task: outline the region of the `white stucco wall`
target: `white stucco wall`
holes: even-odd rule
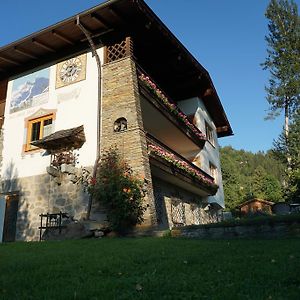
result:
[[[86,79],[57,89],[55,88],[56,76],[56,63],[44,68],[50,67],[49,90],[49,99],[47,103],[29,108],[18,112],[10,113],[10,105],[12,93],[13,81],[15,78],[9,81],[8,86],[5,114],[5,120],[3,128],[4,132],[3,151],[3,162],[1,172],[2,179],[11,179],[14,177],[24,177],[38,175],[46,173],[46,167],[49,166],[50,158],[49,154],[45,156],[45,151],[30,153],[23,152],[23,145],[26,141],[24,119],[29,117],[40,109],[57,110],[54,125],[53,132],[60,130],[84,125],[86,141],[79,151],[79,162],[78,166],[89,166],[93,165],[96,157],[97,139],[97,103],[98,99],[97,92],[97,66],[95,60],[91,53],[87,53],[86,72]],[[98,51],[101,59],[103,56],[103,50],[99,49]]]
[[[0,243],[2,242],[3,234],[4,219],[5,215],[5,211],[6,203],[5,196],[1,195],[0,198]]]
[[[195,116],[196,126],[205,134],[206,131],[205,126],[206,121],[213,130],[214,140],[215,141],[214,145],[207,141],[202,150],[198,154],[200,161],[201,165],[201,169],[210,175],[210,170],[209,163],[212,163],[217,169],[217,176],[216,181],[219,186],[218,191],[215,196],[208,197],[208,202],[210,203],[217,202],[220,206],[225,207],[224,200],[224,195],[221,170],[219,152],[219,146],[217,137],[215,124],[206,109],[204,104],[201,99],[197,97],[185,100],[178,103],[179,106],[185,114],[189,115],[194,114]]]

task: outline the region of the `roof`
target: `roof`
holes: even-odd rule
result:
[[[255,198],[252,199],[248,200],[244,202],[237,206],[238,207],[240,208],[253,202],[258,202],[268,205],[272,205],[275,203],[273,202],[261,199]]]
[[[36,146],[43,149],[55,151],[55,150],[68,149],[72,149],[70,148],[77,149],[79,148],[84,144],[85,140],[84,128],[82,124],[81,126],[69,129],[57,131],[39,140],[30,143],[34,146]]]
[[[231,135],[232,130],[226,115],[209,74],[203,67],[161,21],[143,0],[111,0],[78,14],[80,21],[90,32],[96,45],[109,45],[114,43],[122,37],[131,36],[134,42],[134,54],[137,64],[147,71],[167,94],[171,98],[177,101],[197,96],[201,97],[216,126],[219,137]],[[81,53],[90,48],[84,35],[76,24],[76,15],[1,48],[0,49],[0,80],[10,78],[34,68],[44,66],[54,61],[58,62],[77,53]]]

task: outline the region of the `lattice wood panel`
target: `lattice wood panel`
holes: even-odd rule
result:
[[[193,224],[198,225],[200,224],[201,216],[200,217],[199,207],[196,205],[192,205],[191,207],[193,218]]]
[[[133,46],[132,39],[129,37],[127,37],[127,38],[119,43],[113,44],[115,45],[107,46],[105,48],[105,63],[109,63],[126,57],[131,56],[133,52]]]
[[[175,225],[185,225],[185,208],[184,203],[179,200],[173,199],[172,200],[171,205],[171,209],[172,221],[174,224]]]

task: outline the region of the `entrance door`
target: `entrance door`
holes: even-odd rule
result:
[[[17,194],[9,194],[11,195],[6,195],[6,205],[4,222],[3,237],[3,242],[11,242],[15,241],[16,231],[17,215],[18,209],[19,195]]]

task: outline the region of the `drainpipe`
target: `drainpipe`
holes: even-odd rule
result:
[[[101,150],[100,143],[102,127],[101,125],[102,119],[101,121],[102,110],[101,93],[102,95],[101,87],[102,77],[101,66],[101,62],[94,43],[91,36],[89,31],[80,23],[80,19],[78,14],[76,20],[76,25],[79,27],[86,37],[89,43],[92,52],[92,56],[94,56],[96,60],[97,67],[98,73],[98,91],[97,112],[97,154],[95,162],[93,168],[92,177],[95,178],[97,173],[97,169],[98,163],[101,157]],[[90,219],[90,215],[92,204],[92,197],[90,194],[88,205],[87,213],[87,217],[88,221]]]

